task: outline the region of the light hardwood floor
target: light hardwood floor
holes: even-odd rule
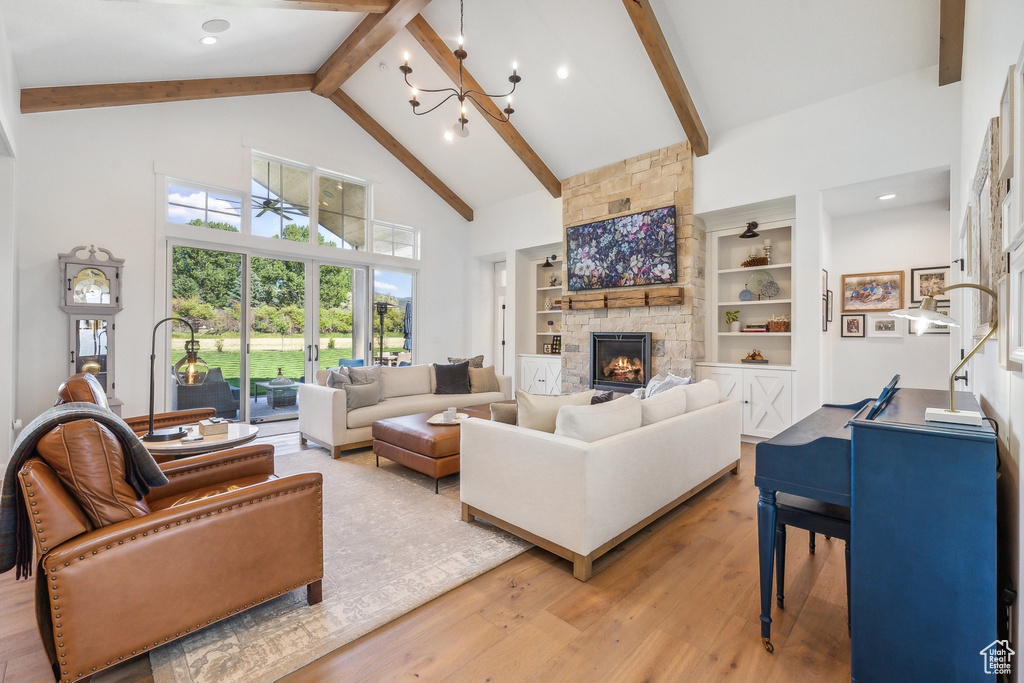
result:
[[[786,609],[773,611],[774,654],[765,653],[760,642],[753,446],[744,445],[740,475],[726,477],[600,560],[587,584],[574,580],[570,563],[536,548],[444,595],[283,679],[288,682],[412,680],[427,681],[717,681],[849,681],[850,645],[846,627],[846,600],[842,541],[818,539],[816,555],[809,555],[804,531],[790,533],[787,561]],[[52,682],[35,629],[31,582],[18,584],[10,573],[0,578],[0,683]],[[118,671],[118,681],[152,681],[147,667],[133,661]],[[293,434],[270,438],[279,451],[300,449]]]

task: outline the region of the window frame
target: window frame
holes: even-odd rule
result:
[[[419,261],[420,255],[421,229],[384,221],[378,221],[374,220],[370,229],[371,241],[371,247],[372,253],[384,256]],[[407,232],[411,234],[413,239],[412,245],[413,249],[413,257],[408,257],[400,256],[395,253],[397,244],[393,238],[397,231]],[[391,252],[383,252],[377,250],[378,241],[376,237],[375,231],[377,227],[385,228],[391,231],[392,238],[381,243],[391,244]],[[409,246],[403,244],[399,246]]]

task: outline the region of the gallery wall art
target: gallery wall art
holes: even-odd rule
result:
[[[676,281],[676,264],[675,206],[661,208],[572,227],[566,229],[566,249],[568,289],[574,291],[672,283]]]
[[[904,270],[896,271],[842,275],[843,312],[885,312],[903,308]]]

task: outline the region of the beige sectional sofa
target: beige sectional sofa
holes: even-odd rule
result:
[[[441,411],[450,406],[461,407],[511,399],[511,377],[497,375],[499,391],[462,394],[434,394],[436,382],[432,365],[414,365],[401,367],[380,367],[385,400],[376,404],[348,411],[346,391],[326,386],[330,370],[317,371],[315,384],[302,384],[298,389],[300,439],[303,444],[308,440],[331,450],[335,459],[345,450],[372,445],[371,427],[375,420],[430,411]]]
[[[676,394],[704,394],[687,412],[665,413],[667,404],[643,406],[643,420],[637,427],[590,441],[492,421],[469,419],[463,423],[461,441],[461,497],[464,521],[481,518],[573,562],[575,578],[585,581],[592,575],[592,561],[728,472],[738,472],[740,454],[741,404],[735,399],[718,399],[717,383],[702,383],[670,390]],[[557,421],[570,427],[566,431],[580,435],[581,414],[594,411],[593,434],[608,434],[610,424],[619,419],[601,406],[562,406]],[[636,411],[644,402],[630,396],[602,405],[611,406],[624,400],[623,409]],[[572,410],[575,426],[565,419]]]

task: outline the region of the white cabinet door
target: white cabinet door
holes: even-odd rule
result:
[[[699,369],[699,380],[712,379],[718,383],[721,397],[742,400],[743,396],[742,384],[744,370],[740,368],[714,367],[701,366]]]
[[[550,358],[543,361],[545,363],[544,386],[542,393],[549,395],[560,395],[561,391],[561,371],[562,373],[560,357]]]
[[[750,369],[743,369],[743,432],[749,435],[771,437],[792,425],[792,392],[791,373],[785,372]]]
[[[528,393],[550,395],[557,395],[561,393],[561,358],[557,356],[553,357],[542,357],[520,356],[521,379],[519,388]]]

